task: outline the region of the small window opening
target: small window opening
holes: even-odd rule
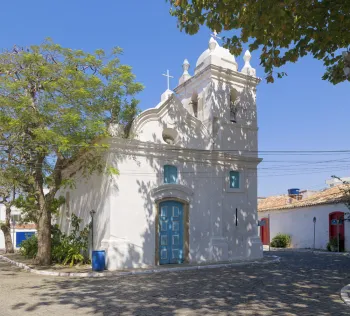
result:
[[[163,140],[166,144],[173,145],[175,144],[177,136],[177,132],[173,129],[169,128],[164,128],[163,133],[162,131],[162,136]]]
[[[163,138],[164,142],[168,144],[173,145],[175,141],[173,137],[169,135],[165,134],[164,133]]]
[[[230,179],[229,178],[230,182],[230,188],[234,188],[237,189],[239,188],[240,176],[239,172],[235,171],[230,171],[230,177],[229,175]]]
[[[169,165],[165,165],[164,168],[164,183],[169,184],[173,183],[177,183],[178,176],[177,171],[177,167],[175,166]]]
[[[238,100],[237,93],[235,90],[231,90],[230,95],[230,121],[234,123],[238,122],[237,121],[237,116]]]
[[[198,118],[198,94],[196,93],[194,93],[192,97],[190,102],[194,116],[197,118]]]

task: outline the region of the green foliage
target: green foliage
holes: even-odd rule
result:
[[[76,216],[77,215],[72,214],[71,226],[72,225],[71,233],[67,235],[61,232],[58,225],[54,225],[51,230],[52,234],[51,238],[52,252],[51,254],[53,262],[61,264],[73,266],[75,264],[89,263],[88,248],[90,225],[88,225],[81,230],[80,229],[81,219]],[[35,258],[38,250],[38,240],[36,235],[34,235],[21,243],[20,253],[27,258]]]
[[[283,234],[279,233],[272,239],[271,244],[272,247],[281,248],[286,248],[290,246],[291,242],[291,236],[286,234]]]
[[[31,259],[36,257],[38,250],[38,242],[37,235],[32,235],[31,237],[27,239],[22,241],[20,245],[20,254],[26,258],[30,258]]]
[[[334,175],[332,175],[332,178],[339,180],[342,184],[342,186],[339,186],[339,189],[343,194],[342,200],[345,205],[348,209],[350,212],[350,182],[348,181],[343,180],[339,177]]]
[[[80,229],[81,219],[76,216],[77,215],[72,214],[71,221],[72,228],[69,235],[63,234],[59,229],[57,225],[53,227],[52,232],[52,261],[58,263],[74,265],[75,264],[81,264],[89,262],[88,253],[88,243],[89,239],[90,225],[88,225],[81,230]]]
[[[216,32],[235,30],[231,37],[223,38],[225,45],[235,55],[241,54],[244,43],[249,43],[250,51],[261,49],[260,61],[267,75],[267,82],[274,82],[274,69],[282,66],[289,62],[295,63],[299,58],[309,54],[315,58],[323,61],[326,71],[322,78],[335,84],[347,80],[343,72],[344,64],[340,49],[349,49],[350,41],[350,1],[309,0],[299,1],[288,0],[276,2],[276,0],[259,0],[255,1],[243,0],[169,0],[172,8],[170,13],[178,18],[178,26],[189,34],[196,34],[199,30],[200,26],[204,24]],[[281,72],[276,75],[281,78],[285,73]]]
[[[332,237],[334,238],[331,238],[329,242],[327,244],[327,250],[330,251],[337,252],[338,250],[338,239],[336,237]]]
[[[337,237],[332,237],[329,242],[328,242],[326,247],[328,251],[337,252],[338,250],[338,241]],[[342,252],[344,251],[344,246],[343,248],[344,243],[343,245],[340,239],[339,242],[339,251]]]
[[[40,245],[36,261],[48,264],[50,256],[49,233],[52,213],[62,204],[62,199],[55,199],[57,191],[64,186],[74,187],[74,181],[63,178],[63,169],[73,166],[85,178],[96,172],[100,173],[106,171],[105,153],[108,148],[108,139],[110,127],[116,124],[124,129],[124,137],[128,137],[131,124],[138,111],[138,101],[135,97],[144,87],[137,82],[130,66],[121,64],[119,58],[122,51],[119,47],[114,49],[110,55],[101,50],[97,50],[93,53],[65,48],[48,40],[40,45],[33,45],[27,48],[14,47],[13,49],[0,53],[0,148],[1,167],[6,170],[13,169],[12,173],[20,175],[21,196],[16,203],[23,210],[25,219],[35,221],[38,225],[38,230],[46,233],[38,235]],[[48,193],[44,195],[44,188],[48,189]],[[107,169],[109,173],[115,170]],[[2,159],[6,156],[7,160]]]

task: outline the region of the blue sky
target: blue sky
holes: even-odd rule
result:
[[[176,19],[169,15],[169,4],[162,0],[143,1],[139,0],[118,1],[106,0],[94,1],[90,0],[32,1],[18,0],[16,1],[3,1],[1,5],[0,34],[0,48],[10,48],[15,44],[24,46],[41,43],[46,37],[50,37],[56,42],[66,47],[93,51],[98,48],[108,50],[115,46],[121,46],[124,50],[122,62],[131,65],[138,80],[145,85],[145,89],[139,96],[141,109],[153,107],[158,103],[162,92],[166,89],[166,80],[162,75],[168,68],[174,77],[170,86],[175,87],[182,72],[181,64],[186,57],[192,66],[191,74],[198,57],[207,48],[210,32],[205,26],[197,35],[191,36],[181,33],[177,27]],[[329,150],[350,149],[349,131],[350,105],[349,83],[343,83],[335,86],[320,79],[324,71],[322,62],[307,57],[285,67],[288,77],[267,85],[264,81],[259,85],[257,97],[259,126],[259,149],[263,151],[276,150]],[[343,154],[337,153],[306,155],[274,155],[263,153],[264,162],[260,165],[259,180],[259,196],[285,193],[289,187],[319,189],[325,186],[325,180],[333,174],[344,176],[350,176],[350,153]],[[257,76],[264,77],[263,71],[259,65],[258,52],[253,52],[251,64],[257,69]],[[243,65],[242,56],[235,57],[240,69]]]

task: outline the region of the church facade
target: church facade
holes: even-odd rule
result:
[[[119,176],[95,175],[87,180],[77,180],[76,189],[65,192],[66,204],[62,207],[58,221],[64,231],[69,229],[69,219],[72,212],[84,219],[85,224],[91,220],[90,211],[95,210],[93,225],[93,249],[106,249],[106,263],[109,270],[170,264],[213,262],[262,258],[262,245],[258,236],[257,197],[257,166],[261,160],[258,156],[257,130],[256,87],[259,81],[249,61],[251,57],[248,51],[244,54],[245,66],[239,71],[234,57],[212,37],[206,50],[198,58],[193,76],[189,72],[189,62],[184,60],[183,73],[174,92],[168,89],[162,94],[160,103],[155,107],[144,111],[133,122],[131,139],[120,139],[117,134],[110,139],[110,147],[107,157],[107,164],[119,169]]]

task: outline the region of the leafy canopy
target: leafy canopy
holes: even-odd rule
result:
[[[279,1],[275,0],[169,0],[171,5],[171,14],[178,18],[178,26],[189,34],[196,34],[202,24],[206,24],[210,29],[219,32],[223,30],[237,30],[238,36],[234,35],[230,38],[224,38],[225,45],[235,55],[241,54],[243,44],[249,42],[249,47],[251,51],[261,48],[262,52],[260,57],[261,63],[267,75],[266,82],[274,82],[274,70],[284,65],[288,62],[295,62],[301,57],[310,54],[315,58],[323,61],[326,71],[322,78],[335,84],[350,79],[345,77],[344,70],[344,60],[340,48],[349,50],[350,42],[350,1],[342,0],[283,0]],[[279,72],[278,77],[284,76],[285,72]]]
[[[0,54],[0,157],[7,157],[7,149],[11,148],[11,159],[3,162],[2,167],[14,174],[22,175],[21,187],[26,196],[20,199],[18,205],[35,212],[44,208],[51,213],[62,201],[54,198],[57,191],[62,185],[69,184],[69,180],[62,179],[62,169],[78,161],[85,175],[104,169],[100,154],[108,147],[100,140],[108,137],[110,126],[117,124],[124,129],[124,136],[128,136],[129,129],[134,118],[138,112],[136,94],[142,90],[143,86],[136,82],[130,66],[121,64],[119,57],[122,52],[121,48],[115,48],[108,56],[102,49],[91,53],[62,47],[48,39],[42,45],[34,45],[24,49],[16,47]],[[43,190],[46,186],[49,191],[43,202]]]

